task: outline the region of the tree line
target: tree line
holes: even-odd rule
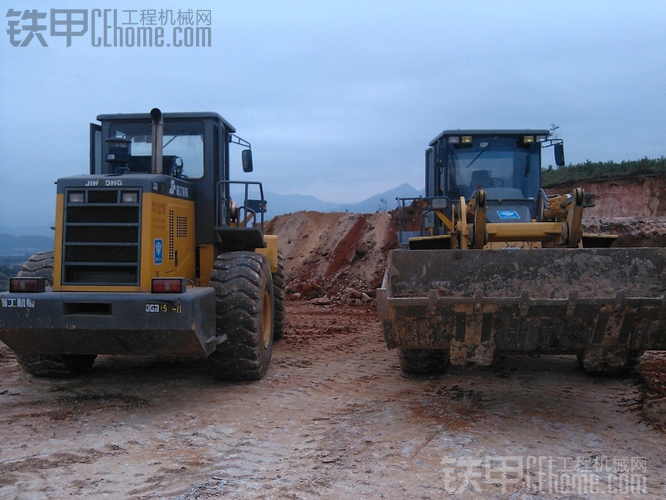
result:
[[[552,165],[546,168],[542,168],[542,187],[547,188],[566,183],[572,182],[589,181],[602,179],[642,175],[666,175],[666,157],[662,157],[658,159],[651,159],[645,158],[638,160],[616,163],[612,161],[604,162],[592,162],[588,160],[584,163],[554,168]]]

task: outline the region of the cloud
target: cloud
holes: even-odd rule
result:
[[[156,106],[165,111],[217,111],[238,128],[238,133],[253,144],[256,171],[249,178],[263,181],[270,192],[311,194],[326,200],[351,203],[407,182],[420,189],[423,185],[423,155],[429,141],[445,128],[546,128],[556,122],[565,141],[568,162],[622,160],[665,155],[666,67],[663,30],[666,3],[643,1],[640,9],[625,2],[586,3],[567,1],[546,4],[523,1],[507,2],[400,1],[274,2],[252,0],[245,2],[196,2],[191,8],[212,10],[212,47],[114,48],[92,47],[88,37],[75,38],[68,49],[61,38],[44,48],[34,44],[24,48],[12,48],[6,37],[0,45],[0,118],[4,125],[0,140],[3,176],[0,208],[5,215],[31,198],[35,208],[27,218],[52,220],[55,178],[87,171],[88,123],[101,113],[147,111]],[[108,6],[120,11],[136,9],[133,3],[120,1]],[[239,151],[232,152],[236,177],[240,176]],[[177,10],[183,6],[166,0],[160,8]],[[13,9],[35,8],[21,1]],[[81,8],[68,2],[58,8]]]

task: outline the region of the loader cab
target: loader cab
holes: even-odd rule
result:
[[[227,145],[236,129],[218,114],[210,112],[200,113],[164,113],[162,117],[163,121],[162,144],[162,163],[154,173],[161,173],[175,177],[195,180],[210,176],[221,179],[228,179],[228,154]],[[153,120],[150,113],[136,113],[132,114],[106,114],[97,116],[101,124],[91,124],[91,137],[90,174],[95,175],[120,175],[126,173],[151,173],[151,161]]]
[[[154,120],[150,113],[118,114],[104,114],[97,117],[99,124],[91,124],[90,151],[90,174],[120,178],[124,176],[141,175],[161,175],[167,177],[167,184],[188,193],[188,197],[195,202],[196,243],[210,243],[216,240],[215,229],[218,215],[216,209],[216,190],[222,189],[221,197],[228,197],[229,184],[219,184],[230,179],[229,156],[229,145],[233,140],[235,128],[216,112],[195,112],[191,113],[161,113],[162,126],[161,135],[162,146],[159,164],[151,164],[153,124]],[[243,166],[245,171],[248,161],[244,159]],[[132,177],[127,177],[124,182],[131,182]]]
[[[514,131],[490,130],[452,130],[443,132],[432,141],[426,155],[426,196],[444,197],[451,204],[458,203],[461,196],[468,200],[472,198],[478,188],[484,188],[489,204],[526,206],[530,217],[535,219],[540,188],[541,164],[541,150],[550,133],[548,130],[518,130]]]

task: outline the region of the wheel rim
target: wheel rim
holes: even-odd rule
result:
[[[265,348],[267,348],[270,342],[272,326],[271,317],[272,319],[272,306],[271,297],[269,293],[265,291],[263,299],[262,332],[263,343]]]

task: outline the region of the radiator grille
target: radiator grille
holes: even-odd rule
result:
[[[169,210],[168,245],[168,258],[175,263],[176,267],[178,264],[178,238],[186,238],[188,234],[188,218],[185,216],[176,215],[174,210]]]
[[[168,246],[169,260],[173,261],[175,256],[174,239],[174,211],[169,209],[169,237]]]
[[[141,198],[141,193],[139,189],[120,188],[116,189],[76,188],[65,191],[62,283],[84,285],[139,285]]]
[[[188,221],[187,217],[179,216],[176,219],[176,236],[179,238],[186,238],[188,235]]]

